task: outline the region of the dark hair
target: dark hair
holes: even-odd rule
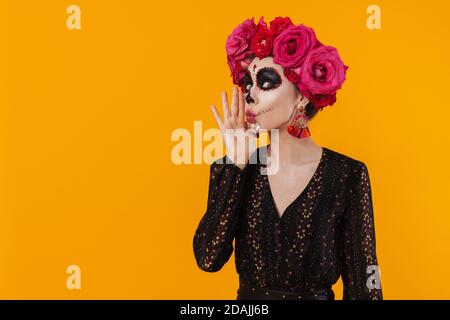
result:
[[[307,116],[310,121],[316,114],[317,114],[320,109],[315,107],[312,102],[310,102],[306,105],[305,110],[306,116]]]
[[[311,101],[306,105],[305,109],[305,113],[308,118],[308,120],[311,120],[317,113],[323,109],[324,108],[315,108],[315,107]],[[302,94],[302,93],[298,87],[294,83],[295,90],[296,88],[297,93]]]

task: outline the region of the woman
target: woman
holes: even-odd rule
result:
[[[336,92],[345,80],[347,67],[343,63],[335,48],[323,45],[316,37],[313,30],[303,25],[294,25],[289,18],[277,17],[267,26],[262,17],[257,25],[250,18],[240,24],[227,39],[228,64],[235,84],[230,109],[226,93],[222,91],[223,121],[213,105],[212,111],[225,139],[227,155],[211,164],[207,209],[196,230],[193,241],[196,262],[203,271],[214,272],[220,270],[232,255],[234,238],[236,268],[239,275],[238,299],[308,299],[331,300],[335,298],[331,286],[342,276],[345,299],[382,299],[382,294],[376,252],[373,207],[368,169],[363,162],[317,144],[312,139],[307,123],[324,107],[333,105],[336,100]],[[256,153],[247,139],[239,139],[230,133],[240,130],[249,138],[263,130],[270,130],[271,142],[258,162],[251,155],[261,155],[259,147]],[[269,159],[276,164],[276,172],[267,176],[263,170]],[[273,129],[277,130],[279,143],[273,143]]]

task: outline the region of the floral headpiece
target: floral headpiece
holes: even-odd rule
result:
[[[247,69],[254,57],[262,58],[272,55],[274,63],[281,65],[284,69],[284,76],[295,84],[303,94],[311,101],[315,108],[322,108],[329,105],[333,105],[336,100],[336,93],[341,87],[346,78],[346,72],[348,68],[341,59],[336,48],[322,44],[317,38],[313,29],[302,24],[294,26],[289,17],[277,17],[270,22],[270,28],[265,22],[262,16],[256,26],[254,19],[247,19],[235,28],[232,33],[228,36],[226,44],[227,61],[230,68],[234,84],[239,85],[245,92],[244,83],[244,78]]]

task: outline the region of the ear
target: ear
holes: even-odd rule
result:
[[[297,98],[295,104],[296,106],[301,107],[306,107],[309,102],[310,102],[309,99],[304,96],[300,90],[297,90]]]

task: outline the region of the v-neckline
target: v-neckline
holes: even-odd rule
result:
[[[275,214],[279,221],[282,220],[291,207],[299,201],[307,191],[310,187],[315,178],[318,174],[319,170],[323,164],[325,156],[326,156],[326,150],[327,148],[322,146],[322,151],[320,159],[318,164],[313,174],[308,182],[304,188],[297,196],[285,209],[282,213],[281,216],[277,207],[274,196],[273,195],[269,179],[267,174],[264,175],[265,180],[266,182],[271,203],[274,209]]]

